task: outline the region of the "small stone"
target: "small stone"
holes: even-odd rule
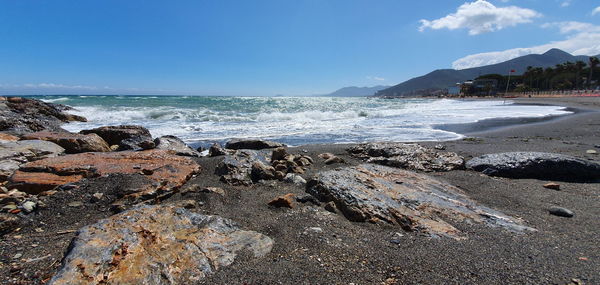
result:
[[[444,145],[438,144],[434,146],[434,149],[439,150],[445,150],[446,148]]]
[[[39,228],[35,228],[35,231],[39,233],[44,232],[44,230],[43,229],[38,227]]]
[[[345,161],[341,158],[336,156],[332,156],[334,157],[331,157],[325,161],[325,164],[329,165],[337,163],[345,163]]]
[[[337,208],[334,202],[333,201],[329,201],[331,202],[326,203],[324,207],[325,209],[326,210],[332,213],[337,213]]]
[[[574,213],[570,210],[565,208],[559,207],[553,207],[549,209],[549,213],[553,215],[563,217],[567,217],[569,218],[574,216]]]
[[[318,157],[326,160],[332,157],[335,157],[335,155],[331,153],[321,153],[323,154],[319,154]]]
[[[93,194],[92,195],[91,202],[96,202],[100,201],[103,197],[103,193],[97,192]]]
[[[26,201],[26,202],[21,205],[21,206],[25,211],[25,212],[29,213],[33,212],[36,207],[36,203],[31,201]]]
[[[17,207],[14,203],[10,203],[2,207],[2,211],[11,211],[17,209]]]
[[[586,153],[589,154],[595,154],[599,153],[595,150],[591,149],[589,150],[587,150]]]
[[[72,207],[79,207],[83,206],[83,203],[80,201],[73,201],[75,202],[71,202],[67,204],[67,206]]]
[[[119,145],[111,145],[110,147],[111,151],[117,151],[119,149]]]
[[[297,196],[296,201],[301,203],[305,203],[309,202],[315,205],[320,206],[321,203],[313,196],[311,195],[303,195],[305,196],[298,197]]]
[[[310,227],[305,229],[304,234],[315,233],[322,233],[323,231],[323,229],[319,227]]]
[[[303,185],[307,183],[306,180],[299,175],[291,173],[289,173],[285,176],[284,180],[285,182],[290,183],[301,185]]]
[[[395,238],[390,240],[391,243],[399,245],[401,242],[401,240]]]
[[[14,259],[18,259],[22,257],[24,255],[22,253],[18,253],[14,255],[13,258]]]
[[[282,207],[293,208],[293,200],[295,195],[292,193],[288,193],[288,194],[281,196],[278,197],[274,199],[268,203],[270,205],[278,208]]]
[[[150,169],[142,169],[142,174],[147,175],[152,175],[154,174],[154,170]]]
[[[560,190],[560,184],[555,183],[551,182],[549,183],[547,183],[543,185],[544,188],[556,190]]]
[[[271,161],[283,160],[287,154],[287,152],[285,148],[283,147],[279,147],[275,149],[272,151]]]

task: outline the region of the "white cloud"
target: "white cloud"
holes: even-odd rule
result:
[[[370,80],[381,81],[385,81],[385,78],[380,77],[376,76],[367,76],[366,78]]]
[[[560,22],[558,23],[548,23],[541,26],[545,28],[558,28],[560,33],[566,35],[566,39],[532,47],[516,48],[502,51],[490,52],[475,54],[464,57],[453,62],[452,66],[456,69],[463,69],[481,66],[503,62],[517,57],[532,54],[541,54],[553,48],[557,48],[575,55],[596,55],[600,54],[600,27],[589,23],[573,22]]]
[[[459,7],[456,12],[435,20],[421,20],[421,25],[419,30],[423,31],[428,28],[436,30],[445,28],[450,30],[461,29],[468,29],[470,35],[476,35],[488,32],[492,32],[520,24],[532,22],[533,19],[542,15],[534,10],[514,6],[502,7],[497,7],[490,3],[484,0],[477,0],[479,1],[464,4]]]
[[[562,1],[560,6],[562,7],[566,7],[570,6],[570,5],[572,1],[573,0],[564,0],[566,1]]]
[[[597,15],[595,14],[600,14],[600,6],[596,7],[592,12],[592,16]]]

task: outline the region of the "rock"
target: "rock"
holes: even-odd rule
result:
[[[553,215],[563,217],[567,217],[569,218],[574,216],[574,213],[570,210],[565,208],[559,207],[553,207],[549,209],[549,213]]]
[[[357,145],[348,149],[349,153],[358,158],[366,159],[368,163],[373,163],[388,166],[421,171],[447,171],[464,168],[464,159],[455,153],[451,152],[440,152],[433,149],[423,147],[417,144],[391,143],[368,143]]]
[[[322,204],[313,196],[308,194],[308,195],[301,196],[296,198],[296,201],[301,203],[305,203],[309,202],[315,205],[319,206]]]
[[[154,140],[155,146],[156,144],[156,149],[172,151],[177,155],[184,156],[197,157],[201,157],[200,153],[186,144],[180,139],[174,136],[162,136]]]
[[[560,184],[549,182],[551,183],[547,183],[542,186],[545,188],[556,190],[560,190]]]
[[[260,180],[271,180],[276,179],[275,173],[275,169],[271,166],[266,165],[263,163],[259,161],[255,161],[252,165],[251,172],[251,178],[253,182],[256,182]]]
[[[76,207],[74,208],[81,207],[83,206],[83,202],[79,201],[74,201],[67,204],[67,206],[71,207]]]
[[[101,201],[104,195],[103,193],[97,192],[93,194],[92,195],[91,202],[96,202]]]
[[[338,213],[337,208],[334,202],[332,201],[330,201],[325,204],[324,209],[328,211],[329,212],[334,213]]]
[[[119,145],[118,151],[129,150],[138,150],[143,149],[145,150],[154,148],[155,144],[149,131],[145,128],[141,126],[131,125],[120,125],[118,126],[106,126],[88,130],[83,130],[79,133],[85,134],[89,134],[93,133],[98,135],[104,139],[109,145]]]
[[[15,134],[22,134],[40,131],[65,131],[60,126],[65,123],[71,121],[87,121],[82,117],[63,112],[72,108],[62,105],[47,103],[39,100],[17,97],[0,97],[0,131],[6,131]]]
[[[345,163],[345,161],[341,158],[336,156],[332,156],[325,160],[325,164],[328,165],[334,164],[337,163]]]
[[[470,169],[481,172],[487,175],[511,178],[530,178],[546,180],[565,181],[597,181],[600,177],[600,164],[583,160],[570,156],[552,153],[534,152],[508,152],[504,153],[489,154],[474,158],[467,162],[466,167]]]
[[[314,179],[308,182],[306,192],[314,196],[324,203],[332,202],[349,220],[359,222],[387,223],[397,225],[406,231],[415,231],[437,236],[446,236],[458,239],[463,238],[461,232],[451,225],[450,221],[455,222],[468,221],[496,227],[501,227],[514,231],[533,230],[522,225],[516,220],[496,211],[481,205],[470,199],[456,187],[436,180],[425,175],[389,167],[369,164],[365,164],[354,167],[348,167],[322,172]],[[400,185],[395,181],[406,181]]]
[[[269,164],[265,156],[270,155],[264,151],[244,150],[234,151],[233,154],[226,155],[222,162],[218,164],[215,170],[215,174],[219,175],[222,182],[232,185],[241,185],[248,186],[253,184],[253,180],[251,175],[252,167],[255,162],[260,162],[265,166]],[[273,175],[277,175],[274,172]]]
[[[19,137],[14,136],[7,133],[4,133],[0,132],[0,141],[16,141],[20,140]]]
[[[238,150],[239,149],[248,149],[257,150],[282,147],[286,145],[276,142],[263,140],[251,139],[233,139],[226,143],[225,148]]]
[[[303,234],[307,235],[308,234],[314,233],[315,234],[319,234],[323,232],[323,229],[319,227],[309,227],[308,229],[307,227],[303,233]]]
[[[283,207],[292,208],[294,207],[293,202],[295,196],[292,192],[282,196],[280,196],[274,199],[268,203],[270,205],[278,208]]]
[[[26,201],[26,202],[21,205],[21,206],[25,212],[30,213],[34,211],[36,207],[36,203],[32,201]]]
[[[203,187],[199,185],[196,184],[185,187],[181,192],[184,196],[185,195],[189,193],[214,193],[223,196],[225,196],[225,190],[221,188],[217,187]]]
[[[322,159],[326,159],[325,160],[329,159],[333,157],[335,157],[335,155],[331,153],[321,153],[323,154],[319,154],[318,157]]]
[[[446,148],[444,145],[438,144],[434,146],[434,149],[439,150],[445,150]]]
[[[149,197],[181,187],[192,175],[200,172],[200,166],[190,158],[175,155],[159,150],[136,152],[131,151],[100,153],[82,153],[49,158],[28,163],[24,165],[10,177],[10,186],[32,194],[52,189],[58,186],[79,181],[84,178],[92,178],[112,174],[136,174],[140,171],[133,166],[139,166],[143,169],[152,170],[152,174],[147,175],[148,183],[135,191],[139,192],[132,196],[144,195]]]
[[[254,258],[263,257],[271,251],[273,241],[269,237],[253,231],[244,231],[231,221],[220,217],[197,214],[183,208],[170,205],[164,206],[141,206],[113,216],[79,230],[71,243],[58,272],[50,281],[50,285],[75,284],[195,284],[207,276],[233,263],[239,252],[246,251]]]
[[[54,157],[64,153],[64,149],[61,147],[51,142],[36,140],[31,140],[27,141],[0,141],[0,181],[4,181],[18,169],[23,164],[28,162],[50,157]]]
[[[16,216],[11,214],[1,213],[0,214],[0,236],[11,232],[18,227],[20,223],[20,219]]]
[[[306,180],[299,175],[291,173],[288,173],[284,178],[283,180],[288,183],[298,184],[299,185],[303,185],[307,183]]]
[[[221,156],[224,155],[228,154],[228,153],[220,144],[216,143],[209,148],[209,157]]]
[[[272,153],[271,160],[273,162],[279,160],[285,160],[286,154],[287,156],[287,151],[285,147],[277,147],[279,148],[275,148]]]
[[[587,150],[586,153],[589,154],[595,154],[599,153],[595,150],[591,149],[589,150]]]
[[[65,153],[74,154],[72,153],[91,152],[110,152],[111,150],[107,143],[102,138],[95,134],[84,135],[65,132],[56,132],[42,131],[24,135],[21,139],[26,140],[40,140],[53,142],[65,149]]]

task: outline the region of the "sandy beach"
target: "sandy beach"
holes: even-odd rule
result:
[[[159,202],[167,204],[183,200],[195,200],[201,205],[192,211],[232,219],[243,228],[267,235],[274,240],[273,250],[261,259],[241,253],[230,266],[219,269],[198,284],[569,284],[600,284],[600,250],[600,183],[559,182],[560,191],[543,188],[547,180],[498,178],[467,170],[426,173],[462,190],[475,201],[523,221],[524,225],[538,230],[534,232],[517,233],[478,224],[458,223],[452,225],[467,235],[467,239],[434,238],[404,231],[396,226],[348,221],[343,215],[329,212],[323,207],[308,203],[295,203],[293,208],[275,208],[266,204],[277,196],[292,193],[298,196],[306,195],[305,187],[275,180],[249,186],[230,186],[222,183],[214,172],[222,157],[204,157],[196,159],[203,171],[185,184],[225,189],[224,196],[207,193],[176,194]],[[79,228],[112,215],[109,202],[88,203],[89,197],[98,191],[109,195],[128,185],[140,183],[136,178],[116,175],[83,181],[76,191],[60,191],[47,200],[46,207],[30,217],[20,228],[0,238],[0,284],[40,284],[55,274],[71,240]],[[576,114],[526,124],[482,123],[470,126],[465,139],[454,141],[418,143],[430,147],[439,145],[468,159],[484,154],[514,151],[535,151],[559,153],[597,162],[600,158],[597,154],[587,154],[587,150],[600,150],[600,98],[586,98],[510,99],[521,104],[541,104],[558,105],[576,109]],[[308,145],[288,149],[288,153],[308,155],[316,160],[301,177],[308,179],[321,171],[347,166],[343,164],[326,165],[317,155],[330,152],[344,159],[349,166],[363,163],[345,151],[350,145]],[[548,208],[558,206],[572,210],[576,214],[571,218],[549,215]],[[74,201],[83,201],[83,207],[67,206]]]

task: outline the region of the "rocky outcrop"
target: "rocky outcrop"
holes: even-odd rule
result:
[[[270,252],[273,242],[269,237],[253,231],[242,230],[231,221],[217,216],[209,216],[193,213],[188,210],[174,206],[142,206],[100,221],[93,225],[80,229],[71,244],[60,269],[49,283],[53,285],[72,284],[195,284],[207,276],[233,263],[239,252],[247,251],[255,258],[263,257]]]
[[[244,150],[240,150],[230,155],[226,155],[224,159],[217,166],[215,170],[215,174],[219,175],[221,181],[228,184],[237,186],[241,185],[248,186],[253,184],[252,171],[253,173],[253,165],[255,165],[255,178],[260,166],[266,166],[270,164],[267,159],[268,153],[264,151]]]
[[[16,141],[20,140],[20,138],[16,136],[11,135],[6,133],[0,133],[0,141]]]
[[[63,153],[65,149],[51,142],[38,140],[29,140],[27,141],[0,141],[0,181],[4,181],[16,171],[23,164],[28,162],[50,157],[54,157]]]
[[[89,134],[93,133],[98,135],[106,141],[111,146],[118,145],[118,151],[129,150],[145,150],[154,148],[155,144],[149,131],[145,128],[141,126],[131,125],[120,125],[118,126],[106,126],[88,130],[83,130],[79,133],[85,134]]]
[[[163,136],[155,139],[154,142],[156,146],[155,148],[157,149],[170,151],[176,154],[181,156],[200,157],[201,155],[200,153],[186,144],[180,139],[175,136]]]
[[[467,162],[466,168],[481,172],[487,175],[511,178],[529,178],[549,180],[570,181],[596,181],[600,179],[600,164],[580,159],[570,156],[552,153],[536,152],[509,152],[503,153],[489,154],[474,158]]]
[[[85,152],[107,152],[112,151],[108,145],[102,138],[95,134],[90,134],[86,135],[64,132],[54,132],[42,131],[24,135],[21,139],[28,140],[41,140],[53,142],[65,149],[65,153],[71,154]]]
[[[395,167],[421,171],[447,171],[464,168],[464,159],[455,153],[451,152],[442,152],[432,149],[423,147],[417,144],[391,143],[368,143],[354,146],[348,149],[349,153],[356,157],[364,159],[369,163],[373,163],[378,164]]]
[[[452,226],[451,222],[466,221],[501,227],[515,231],[521,231],[529,229],[523,226],[516,220],[484,206],[478,204],[469,198],[456,187],[439,181],[425,175],[389,167],[370,164],[364,164],[354,167],[348,167],[319,173],[316,178],[308,182],[306,191],[323,202],[332,202],[349,220],[359,222],[389,223],[397,225],[407,231],[414,231],[436,236],[446,236],[458,239],[463,237],[459,230]]]
[[[225,155],[229,153],[226,149],[222,148],[221,144],[215,143],[209,148],[209,154],[208,152],[209,157],[212,157]]]
[[[66,122],[75,121],[87,121],[82,117],[63,112],[72,108],[66,106],[48,103],[39,100],[16,97],[0,97],[0,131],[4,131],[16,134],[21,134],[45,130],[52,131],[64,131],[60,126]]]
[[[233,139],[226,143],[225,148],[230,149],[248,149],[259,150],[264,149],[282,147],[286,145],[276,142],[263,140],[249,139]]]
[[[92,178],[112,174],[139,174],[149,178],[149,183],[137,191],[133,196],[143,196],[149,198],[166,191],[179,188],[193,175],[200,171],[199,165],[190,158],[174,155],[165,151],[155,150],[136,152],[131,151],[103,153],[83,153],[50,158],[32,162],[23,165],[9,179],[11,186],[25,192],[35,194],[68,183],[76,182],[84,178]]]

